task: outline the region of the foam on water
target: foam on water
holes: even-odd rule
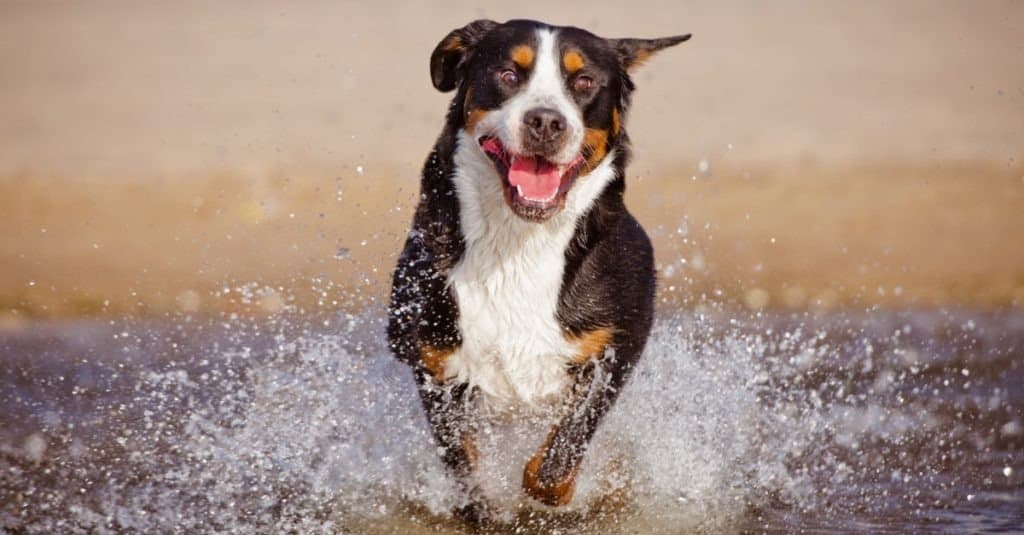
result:
[[[38,373],[92,377],[82,389],[85,404],[74,394],[48,408],[31,389],[4,393],[3,402],[27,415],[2,440],[2,464],[0,526],[45,531],[179,528],[198,531],[403,532],[457,527],[446,515],[458,498],[439,461],[416,396],[410,371],[391,356],[382,343],[381,313],[366,313],[311,330],[282,322],[259,325],[227,322],[214,331],[141,327],[105,346],[109,333],[102,328],[78,345],[113,355],[88,374],[70,365]],[[759,518],[813,513],[822,518],[871,507],[884,509],[896,488],[924,496],[904,498],[901,507],[919,508],[970,485],[954,470],[966,455],[1010,451],[992,462],[1013,468],[997,498],[1021,501],[1019,440],[997,430],[1020,427],[1019,390],[984,387],[959,408],[992,420],[993,432],[948,416],[942,388],[971,391],[971,357],[1005,369],[1018,358],[1012,352],[964,356],[955,340],[938,343],[943,350],[922,355],[940,327],[917,325],[919,340],[909,342],[912,321],[879,321],[863,320],[845,337],[802,321],[781,329],[767,321],[677,314],[658,320],[641,363],[597,434],[583,466],[572,506],[556,511],[530,502],[518,490],[523,465],[546,435],[544,421],[499,421],[481,431],[482,483],[506,521],[526,531],[572,530],[645,532],[720,531],[757,525]],[[127,352],[140,356],[172,344],[168,331],[179,333],[177,352],[163,360],[146,360],[125,371],[114,363]]]

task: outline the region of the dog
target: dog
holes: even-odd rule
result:
[[[634,87],[630,73],[657,51],[686,41],[690,34],[654,39],[605,39],[579,28],[554,26],[532,20],[477,20],[446,35],[430,55],[432,85],[441,92],[455,91],[443,129],[423,167],[419,201],[405,245],[394,269],[387,332],[391,352],[414,369],[419,395],[444,465],[464,496],[452,513],[469,522],[484,522],[494,514],[472,477],[479,455],[474,439],[475,399],[501,406],[552,407],[557,421],[523,470],[522,487],[528,496],[552,507],[571,502],[578,468],[600,421],[615,401],[644,348],[652,324],[656,282],[653,252],[648,236],[624,205],[625,168],[632,154],[624,125]]]

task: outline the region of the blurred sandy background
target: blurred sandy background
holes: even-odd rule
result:
[[[419,167],[440,128],[448,97],[431,89],[427,62],[431,49],[448,31],[475,18],[531,18],[582,26],[606,36],[656,36],[693,32],[693,40],[656,58],[635,76],[640,87],[628,125],[635,146],[628,201],[657,241],[664,302],[688,307],[715,300],[749,307],[828,308],[847,306],[1024,306],[1024,1],[896,2],[538,2],[355,3],[335,2],[2,2],[0,14],[0,319],[7,323],[53,315],[279,309],[283,306],[362,306],[380,299],[415,200]]]

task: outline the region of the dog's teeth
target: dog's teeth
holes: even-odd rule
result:
[[[523,197],[524,196],[521,185],[516,184],[517,194],[521,197]]]

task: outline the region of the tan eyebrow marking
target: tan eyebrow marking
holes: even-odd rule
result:
[[[520,67],[525,69],[530,67],[533,63],[534,59],[534,52],[531,47],[524,45],[519,45],[512,50],[511,55],[512,60]]]
[[[569,51],[564,54],[562,59],[563,61],[563,65],[569,73],[574,73],[582,69],[585,63],[583,57],[577,51]]]

